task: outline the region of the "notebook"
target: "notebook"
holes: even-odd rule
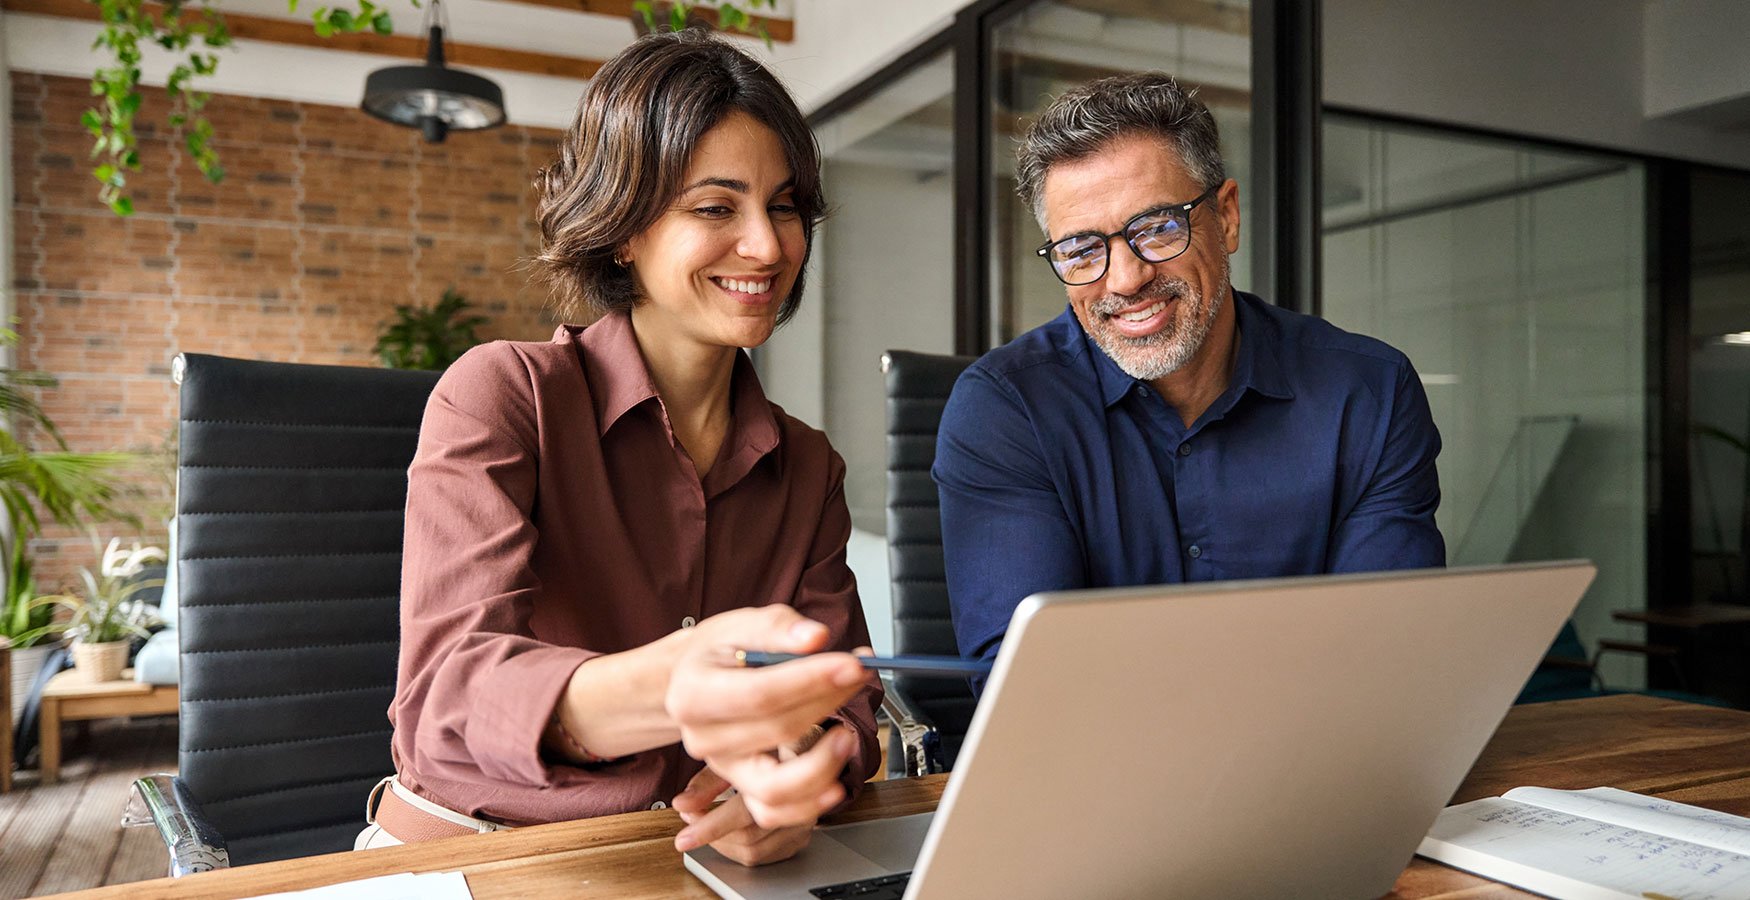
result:
[[[1575,791],[1520,787],[1503,795],[1453,806],[1442,812],[1417,851],[1420,855],[1562,900],[1642,900],[1648,896],[1708,900],[1740,900],[1750,896],[1750,819],[1606,787]]]
[[[1043,593],[1019,606],[936,813],[821,829],[808,849],[790,861],[748,870],[704,847],[685,854],[686,867],[722,897],[755,900],[901,896],[914,900],[978,897],[1370,897],[1388,893],[1592,579],[1594,567],[1579,562]]]

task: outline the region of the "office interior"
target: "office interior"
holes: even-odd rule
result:
[[[1195,88],[1219,121],[1229,174],[1241,184],[1242,242],[1231,267],[1234,287],[1400,347],[1418,368],[1442,436],[1440,524],[1451,566],[1587,558],[1600,570],[1550,657],[1566,665],[1550,698],[1642,691],[1750,710],[1750,216],[1749,6],[1727,0],[1637,0],[1438,3],[1351,0],[778,0],[774,39],[736,38],[792,87],[817,133],[832,214],[818,233],[801,312],[752,356],[770,398],[826,433],[847,464],[846,494],[855,527],[848,550],[877,653],[893,651],[884,350],[981,354],[1063,311],[1064,289],[1033,256],[1043,236],[1014,193],[1014,143],[1029,118],[1066,87],[1101,75],[1162,68]],[[98,200],[81,124],[94,24],[78,2],[7,0],[3,17],[4,185],[13,215],[0,218],[5,311],[20,339],[1,350],[9,367],[53,373],[59,384],[30,388],[74,451],[175,455],[176,353],[327,364],[378,366],[373,341],[399,305],[430,305],[453,288],[487,318],[482,338],[545,340],[557,321],[521,261],[539,247],[529,183],[568,122],[590,60],[606,59],[633,38],[631,4],[469,0],[449,6],[451,40],[499,51],[474,68],[504,84],[509,124],[432,144],[356,109],[365,73],[390,61],[381,45],[286,42],[244,31],[209,88],[225,183],[206,184],[162,124],[144,131],[134,215],[121,219]],[[42,783],[39,760],[18,769],[0,803],[0,897],[35,896],[162,875],[155,837],[111,829],[132,773],[175,768],[176,718],[68,724],[59,785]],[[136,477],[141,524],[98,523],[102,537],[169,545],[174,481],[159,464]],[[39,586],[61,583],[94,559],[89,529],[47,524],[28,544]],[[224,8],[256,21],[306,19],[278,2],[241,0]],[[416,43],[418,10],[397,10],[396,34]],[[1681,615],[1700,606],[1727,614],[1697,624]],[[14,663],[13,715],[26,692]]]

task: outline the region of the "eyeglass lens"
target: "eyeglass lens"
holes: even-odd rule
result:
[[[1152,263],[1165,262],[1183,253],[1189,244],[1189,223],[1186,211],[1176,208],[1149,213],[1131,221],[1123,231],[1123,237],[1141,258]],[[1108,237],[1096,234],[1075,235],[1053,244],[1046,255],[1061,280],[1072,285],[1092,283],[1104,275],[1108,264]]]

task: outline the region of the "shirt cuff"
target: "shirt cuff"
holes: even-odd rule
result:
[[[504,660],[485,674],[473,693],[476,700],[467,728],[466,746],[482,773],[491,778],[518,784],[540,787],[554,783],[554,769],[542,753],[542,737],[575,669],[600,653],[574,648],[549,646],[525,652]]]
[[[839,779],[845,793],[844,799],[836,806],[822,814],[822,818],[839,813],[854,802],[881,764],[881,757],[877,730],[879,726],[872,714],[858,715],[857,710],[872,710],[878,703],[879,687],[870,687],[856,695],[846,706],[827,718],[824,722],[848,730],[857,737],[858,746],[840,773]]]

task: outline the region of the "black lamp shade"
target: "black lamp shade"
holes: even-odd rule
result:
[[[496,83],[484,77],[444,66],[442,52],[442,29],[432,27],[428,64],[386,67],[368,74],[361,106],[366,112],[388,122],[421,129],[428,142],[441,142],[450,130],[478,130],[502,125],[506,120],[502,90]]]

